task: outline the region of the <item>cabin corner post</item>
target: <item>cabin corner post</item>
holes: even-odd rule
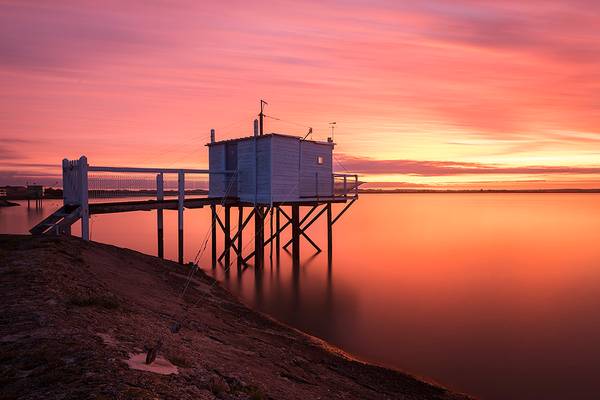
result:
[[[83,155],[78,161],[78,165],[79,191],[80,189],[79,198],[80,207],[81,229],[81,235],[82,239],[89,241],[89,216],[88,193],[88,167],[87,158]]]
[[[212,259],[211,265],[214,270],[216,268],[217,260],[217,233],[216,229],[217,219],[216,205],[212,203],[210,207],[211,209],[211,261]]]
[[[184,261],[184,254],[183,239],[184,241],[183,232],[183,213],[184,209],[185,187],[185,182],[184,171],[180,170],[178,173],[178,262],[183,265]]]
[[[163,215],[163,208],[157,208],[157,249],[159,258],[164,258],[164,238]],[[163,173],[156,174],[156,197],[159,202],[164,200],[164,178]]]

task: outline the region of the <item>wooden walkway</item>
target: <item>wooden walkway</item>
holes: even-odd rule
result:
[[[117,202],[89,202],[89,211],[90,215],[139,211],[164,210],[178,210],[179,200],[175,199],[156,200],[142,200]],[[213,205],[220,206],[243,207],[254,207],[255,203],[242,202],[235,198],[204,198],[186,198],[184,201],[184,208],[195,209]],[[352,199],[344,197],[335,197],[331,198],[307,199],[301,202],[288,203],[284,202],[278,203],[274,203],[273,206],[286,206],[290,205],[311,206],[328,203],[345,203]]]

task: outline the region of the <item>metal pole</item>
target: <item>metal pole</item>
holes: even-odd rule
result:
[[[157,234],[158,258],[164,258],[164,239],[163,216],[163,209],[158,207],[157,212]],[[157,191],[156,189],[157,197],[157,201],[161,201],[164,200],[164,177],[162,173],[158,173],[156,177],[156,183]]]
[[[184,209],[185,187],[185,179],[183,171],[179,171],[178,174],[178,262],[183,265],[184,261],[184,250],[183,243],[184,239],[183,234],[183,213]]]

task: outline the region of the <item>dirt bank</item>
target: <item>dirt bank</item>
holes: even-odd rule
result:
[[[0,235],[0,398],[5,399],[138,399],[392,399],[466,399],[401,373],[354,360],[326,343],[285,326],[244,306],[202,272],[196,272],[184,298],[180,296],[189,268],[129,250],[71,238]],[[144,363],[144,347],[153,347],[159,339],[163,341],[156,362],[149,366]],[[173,323],[181,321],[179,332],[172,333]]]

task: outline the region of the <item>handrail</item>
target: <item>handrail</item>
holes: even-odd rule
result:
[[[236,172],[231,170],[221,171],[211,171],[207,169],[188,169],[166,168],[130,167],[120,167],[98,166],[89,166],[87,171],[96,172],[117,172],[140,173],[177,173],[208,174],[231,174]]]

